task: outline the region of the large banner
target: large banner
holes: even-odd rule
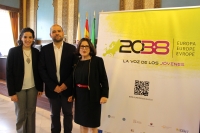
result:
[[[100,13],[97,50],[98,56],[103,57],[105,64],[109,80],[109,85],[110,89],[108,102],[102,106],[101,126],[98,133],[199,133],[200,113],[200,7],[188,7],[186,8],[158,9],[148,10],[141,10],[121,12],[106,12]]]

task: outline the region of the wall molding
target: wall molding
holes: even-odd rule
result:
[[[6,10],[16,12],[20,12],[20,9],[16,8],[3,5],[0,4],[0,8]]]

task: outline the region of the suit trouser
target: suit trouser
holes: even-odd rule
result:
[[[61,93],[57,98],[49,98],[50,105],[51,111],[51,133],[60,133],[61,131],[61,127],[60,116],[61,110],[62,108],[63,117],[63,121],[64,133],[71,133],[72,129],[72,102],[68,102],[68,98],[64,97]]]
[[[17,133],[35,133],[35,116],[36,110],[37,92],[38,92],[35,87],[32,88],[24,90],[20,90],[22,91],[16,93],[18,98],[18,102],[14,102],[15,104],[15,113],[17,117],[16,127]]]

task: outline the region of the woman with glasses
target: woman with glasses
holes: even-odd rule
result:
[[[79,57],[74,65],[73,80],[74,84],[74,88],[75,108],[75,115],[74,119],[75,123],[79,124],[80,126],[80,132],[83,133],[87,133],[89,132],[94,133],[98,133],[98,129],[96,128],[100,126],[101,108],[101,104],[103,104],[107,102],[108,94],[109,89],[107,76],[103,60],[102,58],[96,56],[96,51],[93,45],[90,40],[86,38],[82,38],[78,43],[77,52],[76,52]]]

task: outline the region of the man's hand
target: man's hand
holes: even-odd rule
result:
[[[67,87],[63,82],[62,85],[60,87],[62,90],[63,91],[67,89]]]
[[[16,102],[18,101],[18,98],[16,94],[12,96],[11,97],[11,101]]]
[[[57,87],[53,90],[58,93],[62,92],[62,90],[60,86],[55,86]]]
[[[72,96],[71,96],[69,97],[68,98],[68,102],[73,102]]]

